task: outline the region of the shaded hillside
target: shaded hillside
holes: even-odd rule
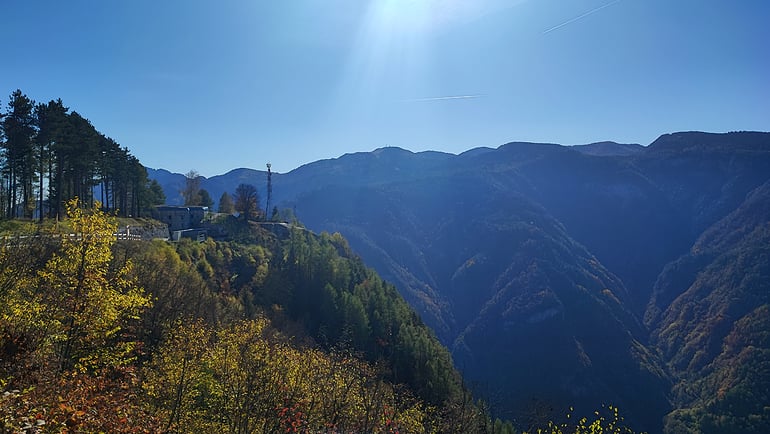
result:
[[[527,426],[538,405],[548,405],[557,416],[572,404],[582,413],[609,401],[622,407],[637,427],[659,430],[659,420],[668,410],[665,394],[669,385],[657,359],[638,342],[646,333],[624,303],[629,297],[621,282],[582,247],[568,237],[563,227],[540,207],[522,196],[510,193],[511,179],[479,181],[474,174],[457,169],[449,179],[436,177],[372,187],[326,189],[299,199],[297,211],[306,216],[319,216],[327,206],[335,209],[344,217],[333,221],[308,221],[309,226],[323,226],[346,232],[354,246],[388,279],[396,282],[412,305],[418,307],[426,321],[453,350],[454,359],[464,376],[494,401],[494,410]]]
[[[702,133],[679,133],[664,135],[651,144],[646,152],[638,156],[634,163],[645,176],[666,196],[678,215],[685,219],[687,236],[693,242],[710,226],[740,206],[747,194],[770,179],[770,133],[747,133],[712,134]]]
[[[665,311],[715,259],[709,255],[687,255],[699,237],[718,237],[730,229],[715,224],[741,205],[749,193],[770,179],[770,133],[677,133],[662,136],[649,146],[620,152],[617,144],[603,143],[579,147],[513,142],[494,149],[480,148],[458,155],[435,153],[413,153],[392,147],[313,163],[274,179],[275,197],[315,230],[338,231],[350,240],[352,248],[396,286],[443,342],[450,346],[457,362],[499,404],[499,410],[518,417],[528,404],[516,399],[538,396],[527,381],[547,383],[547,400],[560,405],[568,399],[619,400],[640,411],[649,422],[666,412],[666,398],[662,396],[667,376],[650,349],[646,348],[649,330],[641,323],[646,310],[646,324],[656,329]],[[658,405],[639,400],[633,389],[638,384]],[[516,357],[519,351],[534,349],[526,358]],[[672,321],[672,332],[676,334],[681,321]],[[727,243],[711,249],[720,255]],[[691,405],[677,396],[676,405]],[[616,301],[610,304],[604,290]]]
[[[758,432],[770,425],[770,413],[767,406],[770,400],[770,280],[770,182],[754,190],[739,208],[704,232],[688,254],[669,265],[659,277],[646,319],[654,329],[650,342],[660,350],[679,380],[673,390],[677,406],[684,407],[668,416],[667,425],[671,431],[734,432]]]
[[[662,266],[686,250],[692,242],[683,233],[686,221],[678,215],[666,196],[634,163],[631,157],[602,157],[582,154],[569,147],[523,143],[512,143],[500,147],[495,154],[486,154],[469,163],[476,165],[481,173],[495,173],[498,179],[517,178],[520,191],[543,207],[564,225],[568,234],[583,245],[624,282],[630,293],[629,308],[640,314],[646,305],[652,285]]]

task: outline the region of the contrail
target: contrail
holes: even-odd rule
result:
[[[587,12],[581,15],[571,19],[544,31],[543,34],[546,34],[570,24],[574,22],[584,18],[597,12],[603,9],[613,5],[620,2],[622,0],[615,0],[611,2],[598,7]]]
[[[446,100],[465,99],[470,99],[482,97],[484,95],[478,94],[474,95],[465,95],[447,96],[433,97],[423,98],[407,99],[402,101],[409,102],[415,102],[438,101]]]

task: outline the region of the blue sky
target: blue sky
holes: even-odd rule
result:
[[[0,31],[3,49],[0,64],[0,101],[4,107],[16,87],[38,102],[61,97],[66,105],[90,119],[97,129],[130,149],[146,166],[184,172],[193,169],[208,177],[239,167],[263,168],[268,161],[280,173],[312,161],[385,146],[399,146],[415,151],[432,149],[456,153],[478,146],[495,147],[510,141],[540,141],[575,144],[606,140],[647,144],[663,133],[686,130],[770,130],[770,3],[766,0],[409,0],[91,1],[4,1],[0,5]]]

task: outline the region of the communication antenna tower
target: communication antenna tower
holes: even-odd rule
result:
[[[267,162],[267,198],[266,203],[265,220],[268,220],[271,216],[269,215],[271,200],[272,202],[272,179],[271,164]]]

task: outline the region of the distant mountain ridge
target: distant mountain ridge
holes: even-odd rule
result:
[[[728,401],[709,401],[713,388],[698,386],[690,397],[681,392],[710,378],[749,378],[725,374],[726,366],[770,366],[770,351],[755,332],[748,332],[766,307],[761,300],[740,302],[748,311],[721,317],[724,325],[718,331],[707,325],[716,318],[699,308],[685,323],[675,318],[678,307],[697,303],[691,294],[721,303],[732,296],[704,296],[714,285],[691,288],[696,275],[708,280],[720,263],[763,264],[761,249],[745,232],[757,235],[767,220],[767,195],[761,187],[770,180],[770,133],[746,132],[720,134],[687,132],[663,135],[647,147],[606,142],[579,146],[514,142],[495,148],[477,148],[458,155],[387,148],[319,161],[273,177],[274,203],[291,208],[310,229],[341,232],[365,261],[396,286],[452,351],[459,369],[486,394],[499,413],[522,421],[545,403],[559,413],[572,402],[595,408],[609,400],[625,409],[642,430],[676,432],[681,429],[719,432],[709,424],[715,420],[746,421],[758,411],[752,408],[746,414],[725,410]],[[681,365],[689,356],[672,349],[671,342],[684,342],[690,330],[709,330],[715,350],[697,359],[709,369],[688,375]],[[202,181],[215,200],[241,182],[252,183],[264,192],[265,172],[242,169]],[[763,349],[744,356],[720,355],[715,348],[748,340]],[[720,381],[726,394],[738,386],[758,395],[769,374],[746,382]],[[172,190],[184,176],[149,170],[150,177]],[[756,260],[747,261],[723,251],[747,249]],[[733,297],[756,297],[743,289]],[[733,240],[714,244],[705,240]],[[744,402],[732,395],[730,403]]]
[[[607,141],[583,145],[576,145],[572,148],[589,155],[602,156],[628,156],[643,151],[644,147],[638,144],[623,144]]]

